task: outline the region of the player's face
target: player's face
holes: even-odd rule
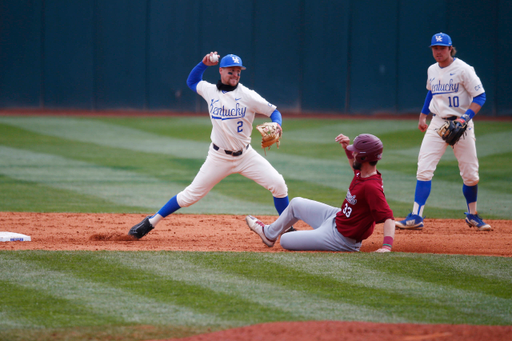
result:
[[[451,50],[451,48],[447,46],[432,46],[432,51],[434,59],[438,62],[441,67],[444,67],[449,65],[453,59],[450,54]]]
[[[354,160],[353,164],[353,168],[356,170],[361,170],[362,164],[356,160]]]
[[[357,170],[361,170],[362,165],[361,163],[357,161],[357,158],[356,160],[358,154],[357,152],[353,152],[353,155],[354,159],[352,167]]]
[[[240,80],[241,72],[242,71],[241,67],[227,67],[225,68],[220,68],[219,73],[220,71],[221,81],[222,83],[228,85],[232,86],[236,86]]]

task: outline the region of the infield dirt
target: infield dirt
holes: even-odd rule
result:
[[[142,239],[135,241],[127,236],[128,230],[146,216],[142,214],[105,214],[0,212],[0,230],[25,234],[31,236],[32,242],[14,242],[0,243],[0,250],[91,250],[154,251],[158,250],[177,251],[216,251],[287,252],[278,243],[272,248],[266,247],[258,236],[250,231],[245,222],[245,216],[237,215],[197,215],[175,214],[162,221],[157,227]],[[477,255],[512,257],[512,220],[486,220],[494,229],[486,233],[467,226],[463,219],[425,219],[425,228],[419,231],[396,230],[393,252],[402,252]],[[372,236],[363,242],[361,252],[370,252],[379,248],[383,242],[382,226],[377,225]],[[275,220],[276,216],[256,216],[267,224]],[[311,229],[306,223],[300,222],[294,226],[300,230]]]

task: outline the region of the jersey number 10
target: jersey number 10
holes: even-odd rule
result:
[[[452,101],[452,97],[448,97],[449,101],[449,107],[459,107],[459,98],[458,96],[454,96]]]

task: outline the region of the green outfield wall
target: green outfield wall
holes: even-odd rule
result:
[[[206,53],[216,49],[221,55],[233,53],[242,57],[247,69],[242,76],[242,83],[256,90],[283,111],[352,114],[392,113],[398,115],[420,112],[425,97],[426,70],[434,61],[428,47],[433,34],[441,31],[450,34],[461,59],[474,66],[486,89],[487,101],[481,113],[486,116],[512,116],[512,96],[508,96],[512,75],[510,64],[512,29],[511,25],[512,1],[436,0],[429,1],[383,0],[218,0],[1,0],[0,8],[0,108],[30,108],[108,110],[113,109],[202,111],[206,109],[204,101],[186,86],[186,79],[190,71]],[[218,78],[217,68],[205,72],[204,79],[215,83]]]

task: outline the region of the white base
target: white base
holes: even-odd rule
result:
[[[0,232],[0,242],[17,241],[31,241],[31,237],[27,235],[17,233],[9,232]]]

